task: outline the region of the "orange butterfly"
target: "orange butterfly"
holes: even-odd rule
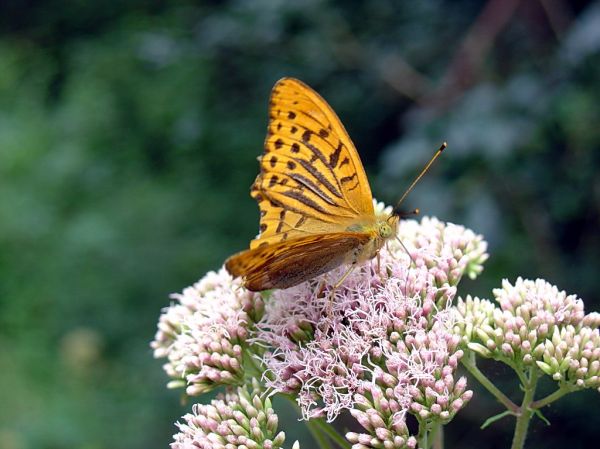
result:
[[[358,264],[374,257],[388,239],[395,238],[400,215],[397,206],[391,214],[376,215],[369,183],[357,151],[338,117],[323,98],[303,82],[292,78],[283,78],[276,83],[271,92],[268,129],[263,155],[260,159],[261,171],[251,189],[251,196],[257,200],[260,211],[260,235],[250,243],[250,249],[237,253],[226,260],[225,265],[230,274],[243,277],[245,287],[253,291],[291,287],[325,273],[343,264]],[[444,144],[403,196],[400,202],[445,146]]]

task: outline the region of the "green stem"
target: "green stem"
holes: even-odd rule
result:
[[[249,349],[243,351],[243,363],[245,370],[245,378],[255,378],[260,380],[264,370],[259,366],[254,358],[254,352]]]
[[[431,433],[432,445],[431,444],[432,449],[443,449],[444,445],[444,429],[442,424],[436,423],[432,429]]]
[[[314,418],[305,422],[309,430],[319,445],[320,449],[331,449],[331,445],[326,437],[328,437],[336,443],[340,447],[343,449],[351,449],[351,446],[349,442],[333,428],[334,427],[322,419]],[[299,409],[298,405],[291,395],[284,395],[280,395],[284,397],[292,403],[298,413]]]
[[[337,432],[333,426],[322,419],[313,419],[315,425],[321,432],[325,434],[339,446],[343,449],[351,449],[350,443],[341,435]]]
[[[513,402],[492,383],[476,366],[474,354],[472,357],[465,357],[460,361],[463,365],[479,382],[485,388],[501,403],[511,412],[515,414],[519,412],[519,407]]]
[[[551,394],[539,400],[534,401],[530,404],[530,408],[534,410],[540,409],[549,404],[557,400],[563,396],[575,390],[572,386],[564,385],[557,390]]]
[[[428,437],[428,433],[427,422],[417,417],[419,427],[418,428],[418,434],[417,438],[418,442],[418,447],[421,448],[427,449],[429,448]]]
[[[520,410],[517,416],[516,424],[511,449],[523,449],[526,438],[529,424],[534,411],[531,407],[535,393],[538,379],[538,372],[536,368],[532,367],[530,369],[528,381],[523,385],[524,395]]]
[[[318,447],[321,449],[333,449],[329,441],[325,435],[320,431],[315,422],[311,421],[307,421],[306,425],[309,431],[317,443]]]
[[[507,358],[502,358],[504,359],[498,360],[506,364],[509,366],[514,370],[518,377],[522,385],[526,385],[529,381],[524,371],[522,366],[513,362],[513,361]]]

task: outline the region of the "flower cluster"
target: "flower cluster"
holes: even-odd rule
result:
[[[410,435],[405,420],[405,414],[412,413],[419,421],[433,422],[445,424],[450,421],[472,396],[472,392],[466,389],[466,378],[455,379],[455,371],[463,352],[456,349],[459,340],[449,336],[445,326],[437,322],[432,330],[418,332],[407,337],[405,341],[398,341],[401,347],[387,353],[384,368],[376,367],[373,371],[372,382],[364,382],[355,395],[355,404],[350,414],[369,432],[363,434],[351,432],[345,435],[347,439],[361,448],[371,447],[410,448],[416,447],[416,438]]]
[[[518,278],[514,285],[504,280],[501,288],[493,291],[497,305],[488,300],[469,297],[460,299],[456,307],[457,319],[454,328],[456,334],[461,336],[462,342],[470,349],[485,357],[503,361],[512,366],[537,366],[544,373],[550,376],[562,386],[577,388],[600,388],[600,313],[585,314],[582,300],[573,295],[569,295],[543,280],[525,280]]]
[[[270,400],[261,396],[261,391],[257,382],[253,380],[253,388],[250,392],[246,387],[239,387],[236,393],[231,392],[220,396],[208,405],[195,404],[191,413],[184,416],[183,423],[178,423],[179,432],[174,437],[174,441],[171,445],[172,449],[231,449],[235,448],[254,449],[279,449],[285,441],[285,432],[277,432],[278,420],[277,416],[271,407]],[[292,449],[299,449],[299,444],[295,443]]]
[[[399,232],[402,243],[392,242],[382,249],[378,258],[351,272],[340,286],[335,286],[349,268],[343,267],[293,288],[273,292],[253,340],[270,349],[263,354],[263,363],[267,369],[266,382],[271,391],[294,394],[306,419],[324,416],[331,422],[343,409],[348,409],[368,433],[349,433],[346,438],[358,447],[415,447],[416,441],[408,432],[405,422],[406,413],[414,414],[418,419],[447,423],[470,398],[472,393],[466,389],[466,379],[456,377],[456,369],[463,353],[458,347],[460,339],[448,332],[453,318],[448,308],[456,293],[456,286],[463,274],[476,276],[486,258],[486,245],[481,237],[460,226],[446,225],[435,219],[424,218],[421,222],[403,220]]]
[[[464,274],[473,279],[483,271],[483,263],[488,259],[487,244],[481,236],[462,226],[449,223],[444,223],[435,218],[424,217],[420,222],[413,220],[403,221],[399,227],[398,237],[406,243],[412,258],[419,265],[424,265],[435,273],[436,283],[439,287],[445,283],[456,286]]]
[[[363,430],[345,434],[353,449],[414,449],[428,446],[428,434],[451,420],[473,396],[464,377],[457,376],[457,367],[466,352],[463,365],[517,417],[517,429],[525,429],[534,412],[574,390],[600,387],[600,313],[585,313],[582,301],[541,280],[504,281],[501,289],[494,289],[495,302],[469,296],[452,305],[462,276],[475,277],[481,272],[488,255],[486,241],[466,228],[425,217],[420,221],[402,221],[397,232],[399,239],[388,242],[375,259],[356,267],[343,266],[294,287],[260,294],[248,291],[225,271],[211,272],[194,285],[173,296],[175,302],[162,313],[152,346],[155,357],[168,359],[163,368],[172,379],[168,386],[185,388],[188,395],[198,395],[224,385],[226,393],[206,405],[198,404],[181,420],[171,448],[277,449],[284,443],[284,432],[277,432],[277,419],[268,397],[279,392],[295,399],[305,420],[320,419],[309,423],[317,440],[342,440],[321,418],[331,422],[343,411],[348,411]],[[484,376],[474,362],[474,353],[506,363],[516,371],[525,393],[522,406],[516,405]],[[536,382],[545,373],[558,383],[558,390],[542,399],[535,400]],[[259,372],[262,385],[253,379],[251,392],[245,385]],[[417,434],[407,423],[409,417],[419,425]],[[515,441],[524,442],[524,434],[515,433]],[[376,212],[391,212],[376,203]]]
[[[169,362],[164,365],[165,372],[173,379],[170,383],[170,387],[186,386],[186,394],[191,395],[199,395],[221,384],[240,384],[243,379],[243,345],[249,335],[251,325],[261,318],[264,305],[260,295],[248,291],[242,287],[240,280],[234,280],[223,268],[219,272],[210,272],[201,280],[181,293],[171,296],[178,302],[166,309],[160,317],[156,336],[151,345],[157,358],[167,357]]]
[[[449,309],[462,275],[477,276],[487,256],[484,239],[464,227],[443,223],[430,217],[419,221],[403,221],[398,229],[401,242],[391,241],[380,252],[379,257],[347,273],[348,267],[342,267],[290,289],[273,291],[263,303],[263,295],[247,291],[223,269],[208,274],[196,284],[173,297],[177,301],[162,313],[153,346],[155,356],[168,358],[163,368],[172,379],[170,387],[184,386],[188,395],[201,394],[219,385],[243,385],[251,370],[260,369],[266,393],[249,392],[243,388],[207,405],[194,405],[193,413],[184,416],[172,449],[192,447],[220,447],[277,448],[283,443],[283,433],[276,434],[276,419],[264,394],[287,393],[296,398],[305,419],[324,417],[331,422],[342,410],[349,410],[366,433],[349,433],[345,436],[357,449],[370,447],[415,448],[419,444],[406,425],[407,414],[413,414],[420,423],[448,423],[472,396],[464,379],[455,374],[463,352],[459,347],[460,338],[450,332],[454,318]]]

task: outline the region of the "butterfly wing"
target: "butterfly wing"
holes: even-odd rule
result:
[[[348,226],[357,222],[373,222],[374,214],[371,190],[359,156],[344,127],[335,113],[322,97],[300,80],[285,78],[277,82],[272,91],[270,102],[268,131],[264,146],[266,151],[260,160],[261,172],[252,187],[251,195],[258,201],[261,216],[259,237],[251,242],[251,248],[255,248],[264,243],[268,244],[309,235],[344,231]]]
[[[244,277],[244,286],[253,291],[259,291],[276,288],[288,288],[325,273],[345,263],[353,262],[360,251],[372,239],[368,233],[348,232],[335,233],[306,236],[294,239],[262,246],[244,251],[232,256],[224,264],[231,275]]]

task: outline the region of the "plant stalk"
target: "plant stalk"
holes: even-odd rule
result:
[[[418,434],[417,438],[418,442],[418,446],[419,448],[428,449],[429,447],[428,437],[429,435],[427,423],[425,420],[419,419],[417,416],[418,423],[419,425],[418,430]]]
[[[307,421],[306,425],[309,431],[315,440],[319,448],[320,449],[333,449],[327,437],[323,434],[314,421]]]
[[[530,407],[535,410],[540,409],[549,404],[559,399],[563,396],[575,390],[569,386],[561,386],[559,389],[547,396],[539,400],[535,401],[530,404]]]
[[[337,432],[333,426],[322,419],[314,418],[306,421],[306,425],[321,449],[331,449],[332,447],[327,437],[334,442],[339,447],[343,449],[351,449],[350,443],[341,435]],[[281,395],[292,403],[297,412],[299,407],[290,395]]]
[[[477,367],[473,356],[473,359],[467,357],[460,360],[463,365],[479,382],[485,388],[501,403],[506,407],[506,409],[515,414],[519,412],[519,407],[494,385]]]
[[[523,400],[519,411],[517,414],[516,424],[511,449],[523,449],[527,434],[529,424],[534,411],[531,406],[533,402],[538,379],[538,373],[536,368],[533,367],[530,369],[528,381],[523,385],[524,393]]]
[[[432,446],[431,444],[432,449],[443,449],[444,445],[444,428],[442,424],[438,423],[436,423],[434,428],[432,430]]]
[[[320,431],[326,435],[337,444],[337,445],[343,449],[351,449],[350,443],[341,435],[337,432],[333,426],[322,419],[314,419],[311,421],[315,421],[315,425]]]

